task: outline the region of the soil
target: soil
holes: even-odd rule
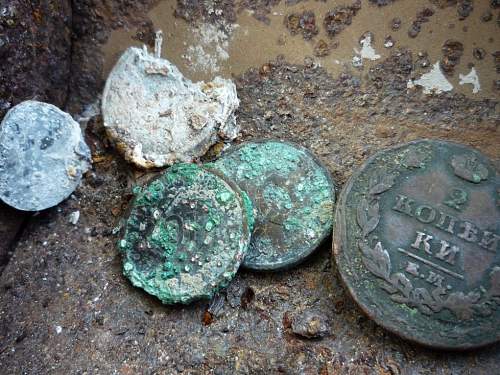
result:
[[[386,374],[495,374],[500,360],[499,344],[470,352],[454,353],[432,351],[393,336],[365,317],[345,292],[331,258],[331,240],[326,241],[311,259],[289,271],[277,273],[240,272],[228,289],[210,301],[202,301],[186,306],[166,306],[131,285],[121,273],[121,261],[116,245],[120,224],[130,199],[132,187],[151,179],[156,173],[144,173],[125,163],[109,144],[99,114],[86,123],[86,139],[93,152],[94,166],[72,197],[55,208],[33,215],[18,238],[8,226],[24,214],[10,211],[5,218],[0,217],[0,234],[7,233],[12,256],[0,276],[0,373],[5,374],[113,374]],[[406,33],[418,12],[434,3],[427,1],[364,1],[352,21],[333,40],[328,37],[322,23],[326,13],[342,3],[338,2],[242,2],[237,5],[229,1],[189,3],[182,1],[73,0],[71,6],[72,22],[71,55],[59,89],[44,73],[27,81],[25,91],[13,94],[11,101],[25,99],[32,88],[47,87],[68,94],[58,103],[76,117],[99,97],[106,76],[121,52],[129,45],[152,42],[152,32],[161,26],[167,36],[165,54],[191,79],[209,79],[218,74],[235,79],[241,104],[237,117],[243,132],[236,143],[249,139],[271,137],[294,141],[310,149],[327,166],[340,186],[364,160],[381,148],[422,137],[452,140],[478,148],[500,165],[500,119],[494,54],[497,49],[497,22],[481,22],[481,15],[489,9],[496,19],[499,10],[485,2],[476,2],[466,20],[460,21],[456,5],[432,8],[436,11],[413,40]],[[428,71],[430,65],[442,58],[442,46],[450,38],[463,44],[463,53],[450,80],[455,90],[437,95],[425,95],[420,88],[407,88],[408,80]],[[217,55],[215,69],[188,63],[189,46],[202,46],[207,54],[212,53],[203,36],[215,28],[227,36],[227,59]],[[319,33],[310,40],[288,34],[283,21],[286,13],[314,12]],[[368,30],[375,35],[374,48],[382,57],[374,61],[363,60],[361,69],[352,67],[353,48],[359,49],[358,39]],[[293,322],[308,321],[312,311],[321,323],[321,336],[312,340],[294,332]],[[483,84],[479,94],[473,95],[470,85],[458,86],[458,73],[466,74],[472,61]],[[339,43],[326,56],[312,57],[318,40]],[[11,60],[36,68],[45,55],[26,60]],[[486,49],[485,59],[478,61],[472,56],[474,47]],[[394,48],[382,47],[387,34],[395,40]],[[391,19],[401,18],[401,28],[391,31]],[[77,210],[81,217],[75,225],[69,220]],[[9,83],[21,73],[3,74]],[[16,44],[21,51],[7,51],[11,55],[26,50],[21,41]],[[208,155],[217,155],[222,147],[218,144]],[[221,44],[220,33],[217,38],[207,40]],[[376,13],[383,22],[373,22]]]

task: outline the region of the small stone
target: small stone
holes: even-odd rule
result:
[[[390,25],[392,30],[395,31],[399,30],[401,26],[401,22],[402,23],[401,19],[397,17],[392,19]]]
[[[408,35],[409,37],[414,38],[420,33],[421,27],[419,23],[413,22],[408,31]]]
[[[498,80],[494,80],[493,83],[493,89],[497,91],[500,91],[500,79],[496,79]]]
[[[146,50],[132,47],[125,51],[109,76],[103,93],[102,110],[106,131],[126,160],[142,168],[165,167],[178,161],[189,162],[202,155],[214,144],[223,139],[234,139],[239,132],[234,113],[239,104],[234,82],[218,77],[209,83],[201,82],[194,83],[184,77],[177,67],[167,60],[160,58],[161,39],[158,35],[155,55],[149,54]]]
[[[78,222],[80,217],[80,211],[73,211],[69,216],[69,222],[73,225],[77,225]]]
[[[312,310],[308,310],[303,312],[292,317],[291,326],[292,332],[297,335],[304,338],[311,339],[321,338],[326,336],[330,334],[330,326],[327,318],[322,313]]]
[[[417,58],[415,62],[416,66],[423,68],[430,66],[430,59],[429,61],[428,53],[424,51],[420,51],[417,55]]]
[[[50,104],[29,100],[21,103],[10,109],[0,125],[0,199],[9,205],[17,209],[27,211],[39,211],[56,205],[71,195],[79,184],[84,173],[89,169],[91,160],[90,151],[85,142],[79,125],[70,115]]]
[[[478,60],[482,60],[485,58],[486,54],[486,53],[485,49],[481,48],[474,48],[473,50],[473,54],[474,58]]]
[[[385,6],[395,1],[396,0],[368,0],[372,3],[380,7],[383,6]]]
[[[392,37],[390,36],[386,36],[385,40],[384,41],[384,47],[387,48],[392,48],[394,45],[394,41]]]
[[[312,57],[308,56],[307,56],[305,57],[304,58],[304,66],[308,68],[312,68],[314,65],[314,61]]]

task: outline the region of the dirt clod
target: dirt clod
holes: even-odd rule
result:
[[[286,16],[284,22],[286,27],[290,32],[293,35],[300,33],[302,34],[305,40],[309,40],[319,33],[319,29],[316,25],[316,21],[314,12],[310,11],[305,11],[300,14],[298,13],[292,13]]]
[[[443,44],[442,49],[443,58],[440,61],[440,67],[445,73],[449,75],[453,75],[455,67],[459,64],[461,56],[463,55],[464,48],[462,43],[456,40],[449,39]]]
[[[332,10],[326,13],[323,23],[326,30],[328,34],[332,38],[343,30],[352,23],[353,18],[361,7],[361,2],[357,0],[350,6],[337,6]]]
[[[330,54],[330,48],[327,42],[322,39],[316,43],[316,44],[314,48],[314,55],[318,57],[322,57],[326,56]]]
[[[459,18],[459,20],[465,20],[470,14],[473,10],[473,4],[472,0],[459,0],[458,2],[457,11]]]
[[[296,335],[300,337],[311,339],[324,337],[330,333],[330,328],[327,317],[320,312],[309,310],[303,312],[295,314],[292,318],[291,325],[292,332]]]
[[[390,23],[391,29],[394,31],[396,31],[400,29],[402,21],[400,20],[402,19],[395,17],[397,18],[393,18]]]
[[[474,48],[473,50],[473,54],[474,58],[478,60],[482,60],[485,58],[486,54],[486,50],[483,48]]]

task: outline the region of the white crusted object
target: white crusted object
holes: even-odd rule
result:
[[[205,153],[209,147],[222,139],[234,139],[239,133],[234,113],[239,104],[235,84],[231,81],[217,77],[211,82],[192,82],[184,77],[177,67],[167,60],[158,57],[162,39],[156,46],[156,56],[148,53],[146,49],[130,48],[125,51],[113,69],[106,83],[102,101],[102,110],[105,128],[119,150],[127,160],[142,168],[164,167],[178,161],[189,162]]]
[[[407,88],[411,89],[417,86],[423,87],[423,94],[430,94],[434,93],[438,94],[449,91],[453,90],[453,86],[447,79],[442,72],[438,60],[433,66],[432,70],[427,73],[423,74],[418,80],[409,80],[407,84]]]

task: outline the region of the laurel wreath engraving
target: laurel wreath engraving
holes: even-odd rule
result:
[[[374,275],[384,281],[382,288],[389,293],[392,300],[398,303],[403,303],[411,307],[416,307],[422,313],[428,315],[447,309],[451,311],[457,318],[465,320],[473,318],[475,311],[484,317],[490,315],[500,302],[500,267],[494,267],[490,274],[491,288],[487,291],[473,290],[466,294],[462,292],[454,292],[448,295],[444,287],[435,287],[431,292],[427,289],[415,287],[405,274],[398,272],[392,273],[391,259],[388,251],[384,249],[381,241],[377,241],[373,247],[369,245],[368,237],[377,227],[380,221],[379,202],[379,196],[394,185],[395,175],[386,174],[381,177],[377,176],[371,181],[367,196],[362,198],[357,208],[357,222],[361,230],[362,239],[358,241],[358,246],[361,251],[363,264]]]

